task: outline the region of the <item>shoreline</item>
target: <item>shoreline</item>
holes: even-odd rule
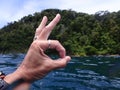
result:
[[[98,57],[120,57],[120,55],[118,54],[113,54],[109,55],[88,55],[84,56],[76,55],[69,55],[72,57],[91,57],[89,56]]]
[[[102,55],[84,55],[86,56],[78,55],[69,55],[68,53],[69,56],[74,57],[91,57],[89,56],[94,57],[120,57],[120,54],[114,54],[108,55],[110,54]],[[27,53],[0,53],[0,55],[20,55],[24,54],[25,55]],[[49,54],[47,55],[51,55],[53,54]],[[54,53],[53,55],[55,55]]]

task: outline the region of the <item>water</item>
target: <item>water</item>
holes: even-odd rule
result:
[[[66,68],[61,68],[63,69],[56,70],[48,74],[45,78],[38,81],[32,84],[31,89],[32,90],[120,90],[120,56],[109,57],[109,56],[104,57],[102,56],[96,57],[98,56],[93,56],[95,57],[73,57],[71,61],[72,62],[69,62]],[[8,74],[9,73],[13,72],[16,69],[23,59],[25,55],[23,54],[19,54],[17,55],[0,55],[0,70],[1,70]],[[56,58],[55,56],[51,56],[52,58]]]

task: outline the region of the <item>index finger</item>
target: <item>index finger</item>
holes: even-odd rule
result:
[[[59,41],[55,40],[51,40],[47,41],[49,40],[43,41],[45,40],[40,40],[39,43],[40,46],[44,51],[48,49],[53,49],[57,50],[61,58],[64,58],[66,56],[66,52],[65,48],[61,45]],[[50,41],[50,42],[49,43],[49,41]]]
[[[57,14],[55,18],[43,29],[39,37],[41,38],[39,39],[47,40],[52,30],[60,20],[61,17],[60,14]]]

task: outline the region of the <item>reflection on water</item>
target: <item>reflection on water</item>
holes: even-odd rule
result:
[[[72,62],[69,62],[66,68],[61,68],[63,69],[56,70],[47,75],[44,79],[38,81],[32,84],[31,89],[32,90],[120,90],[120,56],[109,57],[98,56],[100,57],[93,56],[95,57],[73,57],[71,61]],[[0,70],[4,71],[5,73],[9,73],[13,72],[16,68],[21,62],[23,59],[25,55],[23,54],[20,54],[16,55],[0,55]],[[52,58],[56,58],[55,56],[51,56]]]

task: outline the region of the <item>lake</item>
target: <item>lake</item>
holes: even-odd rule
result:
[[[46,76],[45,78],[40,80],[33,83],[31,87],[31,90],[120,90],[120,56],[112,56],[114,57],[106,56],[92,56],[90,57],[72,57],[72,59],[65,68],[60,69],[53,71]],[[26,54],[20,54],[14,55],[8,54],[10,55],[0,55],[0,71],[3,71],[8,74],[9,73],[13,72],[21,62],[23,59],[25,55]],[[57,56],[50,56],[53,58],[57,58]]]

